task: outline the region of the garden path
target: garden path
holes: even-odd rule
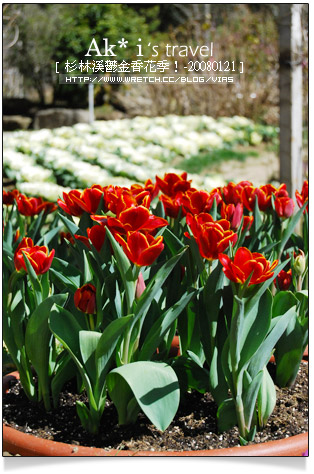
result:
[[[275,181],[279,181],[279,157],[273,152],[263,152],[257,157],[253,156],[251,157],[247,157],[244,161],[232,160],[221,162],[217,167],[215,171],[228,181],[232,181],[236,183],[243,180],[251,181],[256,186],[260,186],[275,180]]]

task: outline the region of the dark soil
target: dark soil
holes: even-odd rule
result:
[[[3,412],[4,422],[14,428],[46,439],[78,445],[93,446],[108,449],[121,449],[163,451],[199,450],[239,446],[238,437],[238,429],[234,428],[222,434],[217,433],[216,416],[217,406],[208,392],[204,395],[197,392],[187,394],[186,399],[181,403],[178,413],[169,427],[163,433],[157,430],[144,415],[140,414],[135,425],[123,427],[117,426],[117,413],[112,403],[108,401],[103,415],[101,430],[97,436],[93,436],[85,432],[79,422],[76,412],[75,403],[77,399],[87,402],[86,396],[73,394],[75,387],[70,385],[61,393],[59,409],[47,414],[42,408],[32,405],[24,395],[19,382],[16,382],[10,389],[4,400]],[[275,409],[268,422],[266,427],[257,433],[255,441],[257,443],[284,438],[308,431],[308,364],[302,362],[295,384],[292,388],[277,389],[277,401]]]

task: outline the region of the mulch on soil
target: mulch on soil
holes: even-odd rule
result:
[[[84,393],[80,395],[75,394],[75,387],[68,384],[60,396],[59,408],[48,413],[42,408],[30,403],[21,389],[20,382],[16,382],[10,389],[4,400],[3,411],[4,423],[18,430],[51,440],[78,445],[91,446],[107,449],[123,449],[161,451],[203,450],[239,446],[239,436],[238,429],[234,428],[225,433],[217,433],[216,414],[217,407],[210,393],[202,394],[195,392],[189,393],[181,403],[177,414],[172,422],[165,432],[158,431],[143,414],[139,415],[136,424],[122,427],[118,426],[117,412],[113,404],[108,400],[103,414],[101,430],[97,436],[92,436],[81,427],[76,411],[75,403],[78,399],[87,403],[87,399]],[[258,432],[254,442],[259,443],[288,437],[308,431],[308,364],[302,362],[294,387],[281,389],[276,387],[277,399],[275,410],[268,421],[267,426]]]

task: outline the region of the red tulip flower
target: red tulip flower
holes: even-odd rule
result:
[[[237,230],[240,225],[242,219],[243,213],[243,205],[240,203],[236,204],[238,205],[230,204],[226,205],[223,201],[220,209],[221,217],[224,219],[228,220],[230,223],[230,225],[233,230]]]
[[[149,191],[144,189],[139,185],[134,185],[133,189],[124,188],[119,186],[108,186],[104,188],[105,198],[106,205],[109,210],[118,217],[122,211],[132,207],[136,207],[140,205],[144,206],[148,209],[150,207],[151,197]]]
[[[16,199],[17,205],[19,213],[25,216],[31,216],[38,215],[43,209],[47,213],[51,213],[57,208],[55,204],[47,201],[43,201],[42,198],[31,197],[29,198],[22,194],[17,194]]]
[[[130,232],[127,237],[127,241],[125,241],[123,237],[118,234],[115,237],[117,241],[121,244],[125,253],[129,259],[131,261],[138,266],[147,266],[151,265],[158,257],[162,251],[164,247],[163,240],[162,236],[155,238],[149,234],[145,235],[140,232]]]
[[[288,197],[276,197],[274,203],[276,212],[279,218],[290,218],[293,213],[295,205],[293,199]]]
[[[183,194],[181,200],[183,209],[185,213],[198,214],[205,212],[209,212],[212,206],[213,199],[209,192],[204,191],[200,191],[192,189],[190,189]]]
[[[104,226],[100,225],[95,225],[91,228],[87,228],[87,234],[89,239],[99,253],[104,243],[106,232],[106,230]]]
[[[80,217],[83,213],[85,211],[75,202],[74,198],[76,198],[80,199],[81,193],[80,191],[76,190],[72,190],[68,193],[63,192],[63,201],[60,199],[57,200],[58,205],[68,214],[72,216]]]
[[[14,191],[10,191],[6,192],[7,191],[3,190],[3,204],[6,205],[12,205],[15,201],[16,197],[19,195],[19,191],[16,189],[12,190]]]
[[[251,227],[253,223],[254,219],[254,217],[252,216],[244,216],[243,221],[242,231],[244,230],[248,231]]]
[[[81,311],[87,314],[96,314],[96,289],[94,285],[88,283],[77,289],[74,295],[74,303],[77,308]]]
[[[148,195],[149,197],[149,206],[144,205],[146,206],[144,207],[149,207],[150,206],[150,202],[158,195],[159,190],[156,183],[154,185],[151,180],[147,180],[144,187],[139,184],[135,184],[131,185],[130,191],[132,195],[136,198],[138,205],[143,205],[143,196]]]
[[[289,194],[287,190],[286,189],[286,184],[284,183],[280,185],[278,189],[274,192],[276,198],[277,197],[289,197]]]
[[[251,253],[250,250],[244,247],[240,247],[236,253],[233,260],[224,254],[219,254],[219,260],[223,266],[223,271],[227,277],[229,279],[234,282],[243,284],[250,278],[248,286],[261,283],[272,277],[274,273],[273,271],[278,263],[278,259],[271,263],[261,254],[256,252]]]
[[[90,214],[94,214],[97,210],[99,206],[101,199],[104,194],[103,188],[99,185],[94,185],[90,188],[86,188],[79,196],[77,194],[73,194],[72,198],[76,205],[80,207],[84,211]]]
[[[287,291],[290,287],[292,280],[292,269],[287,270],[289,271],[281,270],[277,276],[277,277],[274,282],[276,287],[278,286],[281,291]]]
[[[137,231],[150,232],[158,228],[168,225],[168,220],[152,215],[147,208],[143,206],[137,206],[126,209],[120,213],[118,218],[103,216],[97,216],[99,215],[92,216],[92,219],[104,225],[109,227],[110,231],[115,234],[116,233],[124,234]]]
[[[272,193],[276,191],[275,187],[271,185],[267,185],[256,188],[252,186],[243,187],[242,196],[243,203],[247,210],[252,212],[254,211],[256,196],[258,200],[258,206],[261,211],[265,211],[271,207],[271,199]]]
[[[162,193],[170,197],[175,197],[176,193],[180,191],[184,192],[191,188],[191,181],[187,181],[187,173],[183,172],[180,176],[174,173],[166,173],[163,179],[157,176],[156,177],[156,182],[159,189]]]
[[[223,219],[215,222],[210,214],[202,213],[197,216],[193,216],[187,213],[186,220],[198,245],[200,253],[203,258],[210,260],[217,259],[219,254],[228,248],[230,242],[234,245],[237,240],[237,235],[230,228],[230,224],[227,220]]]
[[[20,237],[20,231],[18,228],[15,233],[15,235],[13,241],[14,243],[17,242]]]
[[[242,230],[248,231],[251,227],[254,220],[254,216],[243,216],[243,207],[242,203],[235,204],[237,205],[231,204],[226,205],[224,202],[222,202],[220,212],[222,218],[228,220],[232,229],[236,231],[239,227],[241,223],[242,217],[243,217],[243,221]]]
[[[308,182],[309,181],[305,180],[302,187],[301,193],[300,194],[297,190],[295,193],[296,198],[298,206],[301,208],[308,199]],[[308,206],[307,206],[304,212],[308,212]]]
[[[161,195],[160,198],[164,208],[165,215],[172,218],[177,218],[182,204],[183,192],[178,192],[175,197],[170,197],[166,195]]]
[[[251,182],[247,181],[242,181],[237,184],[230,182],[225,186],[221,188],[223,199],[226,204],[233,204],[235,205],[242,202],[242,192],[244,188],[248,186],[252,187],[253,186]]]
[[[209,204],[210,208],[213,206],[214,198],[216,201],[217,207],[219,206],[222,201],[223,201],[221,192],[221,188],[215,188],[211,190],[209,194],[210,194]]]
[[[19,245],[16,250],[14,256],[14,261],[15,267],[18,272],[23,269],[27,271],[25,262],[23,256],[24,255],[27,257],[37,275],[45,273],[50,269],[55,252],[54,248],[48,255],[48,248],[45,246],[34,246],[32,239],[28,237],[24,237]]]

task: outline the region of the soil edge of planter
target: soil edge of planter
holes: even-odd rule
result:
[[[20,431],[3,424],[3,451],[7,451],[11,454],[20,454],[21,456],[48,457],[60,457],[77,456],[102,457],[106,456],[111,457],[131,457],[135,456],[148,457],[173,457],[178,456],[191,457],[226,456],[249,456],[260,457],[264,456],[277,457],[283,456],[292,457],[303,456],[308,449],[308,432],[299,434],[291,437],[273,441],[246,446],[196,451],[143,451],[111,450],[73,445],[49,440],[37,437]],[[20,378],[18,372],[13,372],[3,377],[3,394],[8,390],[10,381]]]

